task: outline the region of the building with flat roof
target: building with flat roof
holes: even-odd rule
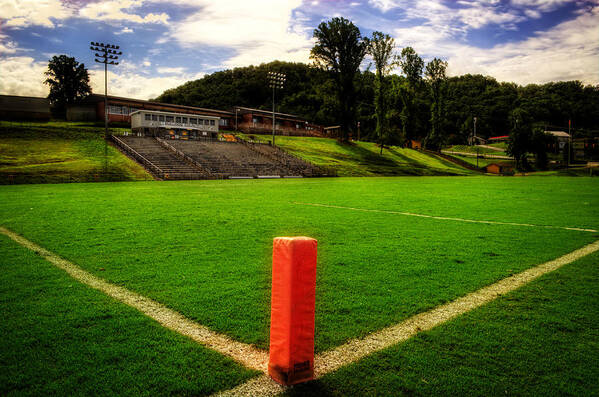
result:
[[[272,112],[258,109],[238,106],[229,111],[163,103],[115,96],[108,96],[108,118],[110,122],[131,123],[131,114],[136,111],[144,110],[191,114],[200,116],[219,117],[219,130],[238,130],[246,133],[261,134],[272,134]],[[277,135],[322,136],[323,132],[323,127],[298,116],[277,112],[275,115]],[[67,121],[104,121],[104,95],[93,94],[67,108]]]
[[[51,116],[50,109],[50,104],[47,98],[32,97],[8,95],[0,95],[0,119],[7,120],[49,120]]]
[[[272,133],[273,125],[273,113],[270,111],[244,107],[235,107],[235,116],[237,119],[237,130],[247,133],[264,134],[268,134]],[[315,124],[295,115],[275,112],[275,119],[277,135],[292,136],[323,136],[324,130],[322,126]]]

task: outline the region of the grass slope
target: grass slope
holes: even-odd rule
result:
[[[253,376],[256,372],[245,369],[228,359],[164,328],[136,311],[105,296],[101,293],[82,285],[38,256],[0,235],[0,304],[3,312],[0,328],[0,396],[75,395],[205,395],[228,388]]]
[[[146,180],[153,179],[140,165],[123,155],[115,148],[109,145],[107,149],[107,172],[104,172],[105,156],[105,143],[103,139],[104,129],[96,124],[55,122],[41,123],[0,122],[0,184],[15,183],[50,183],[96,181]],[[112,129],[113,132],[121,129]]]
[[[483,307],[430,331],[420,334],[408,341],[362,360],[322,379],[293,389],[288,395],[319,395],[334,396],[357,395],[381,396],[416,395],[594,395],[599,389],[599,290],[599,275],[596,270],[599,263],[599,254],[593,254],[543,277]]]
[[[343,178],[299,180],[208,181],[10,186],[0,187],[0,223],[106,279],[153,298],[195,320],[238,339],[266,349],[268,340],[271,253],[272,237],[290,235],[309,235],[319,240],[316,350],[322,351],[448,301],[528,267],[556,257],[599,238],[597,234],[554,229],[477,224],[300,205],[296,202],[318,203],[352,207],[401,211],[442,216],[562,226],[599,227],[599,187],[592,178],[541,178],[433,177],[425,178]]]
[[[455,145],[444,149],[446,150],[465,153],[470,153],[477,154],[475,153],[484,154],[507,156],[507,153],[504,151],[499,151],[484,147],[477,146],[461,145]]]
[[[334,169],[338,172],[338,176],[381,176],[424,175],[467,175],[473,172],[450,162],[416,150],[394,147],[384,150],[382,157],[379,153],[381,149],[372,142],[353,142],[349,144],[341,144],[336,139],[323,138],[276,136],[276,144],[289,152],[314,164]],[[261,140],[268,140],[266,136],[254,136]]]

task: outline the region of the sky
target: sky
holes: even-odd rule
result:
[[[92,88],[95,93],[104,93],[104,66],[96,63],[88,43],[94,41],[119,45],[123,53],[121,63],[109,68],[109,94],[142,99],[154,98],[165,90],[213,72],[239,66],[256,65],[274,60],[310,63],[309,51],[314,44],[313,32],[320,22],[341,16],[353,21],[365,37],[377,30],[393,36],[399,53],[403,47],[411,46],[427,61],[437,57],[448,62],[448,76],[470,73],[489,75],[499,80],[524,84],[566,80],[579,80],[586,84],[599,85],[599,0],[351,0],[0,0],[0,94],[35,96],[46,96],[49,88],[43,84],[49,58],[66,53],[89,68]],[[371,61],[366,59],[362,67],[367,68]]]

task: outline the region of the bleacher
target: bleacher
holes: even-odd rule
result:
[[[227,141],[185,140],[165,140],[160,138],[129,136],[113,137],[113,140],[121,150],[141,164],[153,174],[161,179],[221,179],[319,176],[325,175],[323,171],[309,163],[290,155],[281,149],[269,145],[238,142],[233,139]]]
[[[169,144],[188,155],[195,160],[212,173],[224,178],[239,177],[292,176],[301,176],[301,173],[295,172],[282,164],[278,163],[272,159],[252,150],[242,143],[234,142],[221,142],[183,141],[173,140],[166,142]]]
[[[164,148],[158,141],[153,138],[148,137],[126,136],[120,136],[113,139],[118,146],[130,156],[139,162],[154,175],[161,179],[183,180],[192,179],[206,179],[207,173],[199,169],[191,163],[186,161],[176,154]]]

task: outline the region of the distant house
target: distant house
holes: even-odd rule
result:
[[[485,167],[487,173],[498,174],[506,174],[514,172],[514,165],[511,163],[501,163],[497,162],[499,163],[494,163],[490,164]]]
[[[333,138],[339,137],[341,134],[341,126],[337,125],[338,126],[334,126],[324,127],[323,130],[324,136],[328,137]]]

